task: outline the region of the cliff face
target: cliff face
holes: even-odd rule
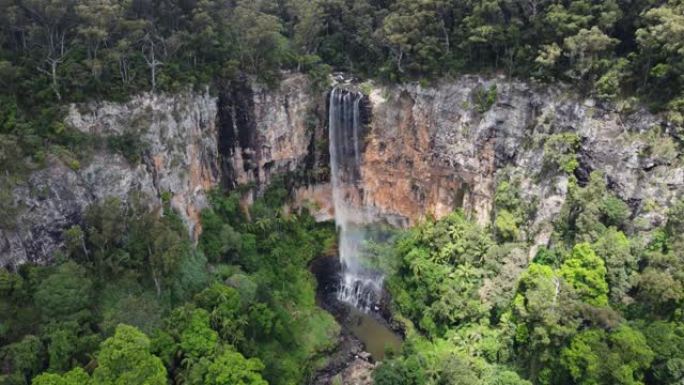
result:
[[[318,152],[314,143],[316,127],[320,127],[321,121],[316,114],[320,101],[310,95],[307,77],[300,75],[286,77],[275,91],[242,79],[228,83],[219,91],[218,136],[218,143],[221,156],[221,168],[225,187],[233,188],[239,185],[253,184],[258,192],[271,182],[273,176],[299,172],[303,177],[306,171],[310,174],[317,164]]]
[[[518,180],[525,200],[536,204],[536,214],[529,238],[536,243],[546,243],[552,218],[559,212],[567,191],[567,175],[545,169],[544,145],[550,136],[562,132],[574,132],[580,137],[578,179],[583,182],[592,170],[604,170],[611,189],[630,205],[642,231],[661,223],[668,206],[684,193],[684,170],[681,159],[661,154],[670,143],[664,123],[644,110],[618,114],[613,108],[577,98],[573,93],[559,87],[540,87],[501,78],[464,77],[429,87],[412,84],[388,87],[365,87],[370,97],[363,99],[368,113],[361,163],[360,199],[396,225],[410,225],[428,216],[441,217],[459,206],[483,224],[491,218],[495,187],[499,180]],[[141,95],[126,103],[95,103],[72,107],[65,123],[85,133],[102,136],[134,132],[145,145],[142,160],[135,165],[104,147],[79,167],[68,167],[56,157],[49,158],[45,169],[35,172],[13,191],[20,210],[14,228],[0,229],[0,264],[14,266],[28,261],[45,262],[61,247],[63,229],[81,222],[85,207],[110,195],[127,199],[132,192],[143,192],[153,204],[159,204],[162,194],[170,193],[172,206],[178,210],[194,238],[200,233],[199,212],[208,204],[206,191],[217,186],[230,189],[247,183],[255,187],[245,197],[246,204],[278,175],[289,175],[295,195],[295,206],[308,207],[320,221],[332,218],[331,191],[328,183],[326,105],[326,95],[311,95],[305,76],[288,75],[277,89],[266,89],[244,79],[222,85],[216,97],[205,92],[174,95]],[[483,102],[482,94],[494,84],[497,89],[493,103]],[[658,129],[662,134],[650,135]]]
[[[62,244],[62,232],[70,226],[81,223],[84,211],[90,204],[111,196],[126,200],[132,192],[141,193],[153,204],[158,204],[163,193],[172,194],[171,205],[179,211],[191,234],[199,233],[199,211],[207,204],[205,192],[218,179],[216,135],[216,101],[207,94],[197,93],[171,96],[141,95],[124,104],[112,103],[96,103],[71,107],[65,123],[77,130],[103,138],[126,133],[140,137],[144,150],[139,163],[133,164],[120,155],[105,149],[98,151],[78,167],[69,167],[56,157],[50,157],[45,168],[30,175],[27,182],[20,184],[14,191],[15,199],[20,209],[15,228],[0,230],[0,260],[6,265],[17,265],[28,261],[39,262],[48,261]]]
[[[104,145],[78,167],[66,164],[55,156],[48,158],[45,168],[32,174],[14,189],[14,198],[19,210],[13,227],[0,230],[0,266],[15,266],[28,262],[46,263],[63,244],[62,231],[73,225],[82,223],[84,211],[91,204],[111,196],[126,200],[134,193],[142,193],[152,205],[160,205],[162,195],[170,195],[172,207],[176,209],[186,224],[190,235],[196,238],[201,231],[199,214],[208,204],[207,191],[222,184],[227,187],[252,183],[256,193],[268,183],[273,175],[296,170],[308,160],[314,131],[307,126],[307,110],[311,104],[306,79],[300,75],[286,79],[278,89],[270,90],[256,86],[246,79],[234,82],[221,89],[217,97],[204,93],[191,92],[174,95],[159,95],[145,94],[135,97],[126,103],[94,103],[71,107],[65,122],[68,126],[101,138],[127,134],[139,137],[144,149],[139,163],[133,163]]]
[[[552,218],[560,211],[567,189],[567,175],[546,169],[545,144],[552,135],[564,132],[575,133],[579,138],[579,166],[575,172],[581,184],[586,181],[591,171],[600,170],[606,175],[609,187],[632,208],[634,216],[642,228],[634,230],[647,230],[663,221],[667,207],[684,194],[684,169],[680,158],[650,154],[653,147],[673,143],[667,134],[668,127],[656,117],[643,110],[620,114],[610,105],[597,105],[593,100],[581,100],[573,93],[558,87],[536,87],[526,83],[499,78],[485,79],[473,76],[428,87],[412,84],[371,90],[370,99],[373,115],[363,160],[363,181],[364,201],[384,212],[406,218],[406,222],[412,223],[428,215],[439,218],[459,206],[483,224],[490,220],[497,180],[518,180],[526,202],[536,202],[536,213],[530,237],[536,243],[547,242]],[[496,90],[491,107],[483,97],[494,85]],[[661,147],[653,152],[663,154]]]

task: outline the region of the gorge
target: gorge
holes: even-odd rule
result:
[[[235,291],[248,303],[273,290],[274,297],[236,312],[247,315],[283,300],[279,313],[252,322],[273,322],[274,335],[289,316],[290,299],[276,289],[297,282],[292,276],[275,278],[252,290],[249,283],[273,273],[262,270],[305,271],[313,252],[339,255],[341,271],[338,299],[371,313],[379,306],[386,287],[393,294],[391,309],[402,316],[408,339],[425,349],[415,334],[438,335],[434,347],[446,342],[435,325],[453,322],[475,311],[458,307],[463,303],[490,306],[496,322],[521,313],[513,305],[503,310],[495,302],[514,295],[542,250],[558,242],[558,219],[599,174],[613,203],[628,210],[619,229],[643,240],[657,239],[668,222],[668,213],[684,193],[684,168],[676,152],[659,150],[676,148],[674,128],[662,117],[637,106],[630,110],[575,94],[566,86],[545,86],[499,76],[464,76],[427,85],[412,83],[390,85],[352,80],[347,75],[334,75],[331,88],[313,92],[306,76],[286,75],[276,88],[268,88],[246,77],[231,80],[216,90],[187,91],[179,94],[141,94],[125,103],[97,102],[71,105],[64,124],[85,135],[108,138],[132,135],[142,138],[139,158],[129,158],[109,147],[96,147],[77,167],[61,154],[49,154],[44,168],[35,171],[13,189],[12,198],[18,209],[13,225],[0,228],[0,262],[9,271],[21,271],[23,266],[56,264],[64,251],[95,265],[97,238],[82,236],[75,247],[69,231],[88,233],[95,222],[89,208],[114,196],[130,208],[138,202],[180,222],[190,245],[197,245],[216,267],[218,282]],[[394,266],[383,270],[365,259],[365,242],[387,225],[400,229],[425,229],[411,241],[424,241],[437,248],[446,239],[468,239],[442,247],[440,253],[392,251]],[[326,333],[311,333],[321,340],[297,342],[314,358],[331,354],[335,328],[328,316],[308,308],[298,320],[298,338],[305,338],[316,324],[326,325]],[[375,367],[374,357],[383,357],[381,342],[369,347],[374,356],[363,360],[357,346],[321,383],[340,377],[346,384],[367,384]],[[296,238],[322,231],[304,220],[306,231],[289,229],[309,214],[319,223],[334,221],[338,232],[335,243]],[[396,350],[399,344],[385,326],[361,315],[353,326],[373,342],[392,340]],[[515,229],[507,234],[498,229],[502,210],[514,210],[500,203],[507,192],[522,208],[514,213]],[[266,355],[253,346],[241,345],[244,351],[264,359],[269,377],[277,381],[282,358]],[[461,290],[471,297],[448,304],[449,298],[461,298],[461,292],[419,286],[443,270],[450,290]],[[474,252],[467,243],[480,236],[488,238],[477,246],[491,251],[465,263],[457,259]],[[433,308],[412,312],[406,300],[439,297]],[[498,273],[470,273],[467,269],[492,256]],[[430,263],[447,263],[424,272],[411,262],[425,253]],[[307,255],[299,270],[289,269],[283,255]],[[556,276],[538,285],[564,293]],[[289,199],[268,207],[274,187]],[[477,289],[460,287],[458,282],[468,282],[468,273],[479,278]],[[229,294],[203,294],[198,301],[205,307],[210,298],[231,298]],[[414,268],[419,282],[400,281]],[[131,248],[128,255],[112,254],[126,264],[137,249]],[[226,242],[215,248],[207,246],[209,236]],[[612,322],[609,316],[596,315],[592,322]],[[283,253],[280,244],[289,245],[298,252]],[[441,311],[457,307],[457,315],[442,315]],[[395,364],[401,355],[388,355],[389,366]],[[462,212],[468,225],[462,224],[454,212]],[[622,294],[627,302],[634,301],[629,290]],[[453,334],[450,344],[467,338]],[[482,96],[496,93],[490,103]],[[250,328],[244,334],[259,334]],[[355,383],[355,375],[366,379]],[[310,306],[313,299],[301,300]]]
[[[684,0],[0,0],[0,385],[684,385]]]

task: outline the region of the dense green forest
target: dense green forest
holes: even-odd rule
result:
[[[682,31],[684,11],[681,1],[499,0],[454,1],[436,0],[263,0],[257,1],[223,0],[4,0],[0,4],[1,80],[9,100],[15,95],[18,102],[50,100],[81,100],[86,97],[124,97],[134,91],[155,89],[172,90],[186,84],[202,85],[238,70],[255,74],[266,82],[276,82],[281,69],[307,71],[317,76],[331,68],[394,81],[415,78],[427,79],[470,71],[496,70],[514,76],[581,82],[586,91],[605,98],[637,93],[681,113],[682,99]]]
[[[23,265],[18,272],[0,271],[0,356],[2,385],[151,384],[303,384],[324,364],[340,330],[331,315],[315,306],[315,282],[307,266],[314,257],[335,251],[335,232],[330,224],[318,224],[305,212],[299,215],[282,210],[289,191],[277,182],[247,211],[239,205],[241,191],[212,195],[212,208],[202,212],[204,230],[197,248],[192,246],[179,219],[168,206],[151,212],[133,197],[127,204],[112,198],[89,208],[83,225],[66,230],[67,247],[52,266]],[[498,184],[492,223],[483,228],[458,211],[439,221],[428,221],[396,235],[390,243],[372,244],[369,251],[386,270],[394,317],[403,327],[407,339],[401,351],[388,351],[389,357],[374,373],[376,385],[516,385],[533,384],[632,385],[679,384],[684,378],[684,322],[682,318],[683,288],[684,200],[671,208],[665,224],[647,235],[634,236],[628,206],[607,189],[605,176],[595,171],[584,187],[571,178],[568,197],[556,222],[550,246],[539,248],[529,264],[528,220],[534,213],[534,204],[523,201],[518,183],[505,176],[505,168]]]
[[[572,176],[569,195],[558,218],[550,247],[539,249],[528,265],[529,241],[525,237],[531,205],[521,199],[519,187],[504,177],[497,187],[495,216],[491,226],[482,228],[457,211],[441,221],[429,221],[400,236],[392,247],[381,247],[375,256],[391,261],[388,287],[393,297],[396,317],[402,319],[407,329],[407,340],[402,351],[375,371],[375,385],[464,384],[520,385],[529,384],[633,385],[642,384],[680,384],[684,379],[684,323],[682,318],[684,242],[684,200],[671,208],[666,224],[648,236],[628,236],[635,224],[630,221],[628,206],[608,191],[604,175],[594,172],[587,186],[579,186]]]
[[[136,206],[135,199],[126,204],[116,199],[109,199],[88,209],[83,227],[75,226],[66,231],[67,249],[52,266],[23,265],[16,274],[0,269],[0,385],[167,384],[170,380],[177,384],[235,385],[304,384],[325,359],[325,354],[335,342],[339,329],[332,316],[315,305],[315,280],[306,267],[313,257],[334,251],[334,229],[328,224],[316,224],[309,215],[284,214],[280,209],[288,190],[277,184],[251,207],[248,220],[238,204],[239,193],[213,195],[213,208],[202,213],[205,229],[197,249],[192,246],[184,226],[173,211],[166,207],[160,212]]]

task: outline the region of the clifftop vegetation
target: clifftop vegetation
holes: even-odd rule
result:
[[[668,109],[673,123],[683,124],[684,102],[682,91],[684,71],[684,6],[680,0],[661,1],[515,0],[446,1],[442,0],[282,0],[200,0],[178,1],[154,0],[7,0],[0,2],[0,145],[3,149],[0,165],[9,167],[8,159],[16,159],[9,149],[18,143],[32,155],[39,155],[45,143],[76,141],[56,119],[58,103],[88,100],[94,98],[119,99],[142,90],[174,90],[187,85],[201,85],[242,72],[253,74],[268,83],[276,82],[281,69],[307,72],[318,82],[325,82],[325,75],[333,68],[393,81],[434,78],[468,72],[497,71],[516,77],[569,81],[583,91],[605,99],[635,95],[659,109]]]
[[[8,0],[0,3],[2,50],[0,72],[5,94],[17,93],[34,101],[47,98],[70,101],[91,97],[121,97],[142,89],[173,89],[188,83],[200,84],[238,70],[254,74],[266,81],[276,81],[280,69],[319,71],[322,62],[339,69],[392,80],[433,77],[469,71],[497,70],[514,76],[568,80],[601,97],[614,97],[623,90],[637,93],[676,110],[681,103],[683,5],[678,0],[629,2],[613,0],[597,2],[585,0],[548,1],[542,0],[417,1],[401,0],[283,0],[237,1],[215,0],[168,1],[158,0]]]

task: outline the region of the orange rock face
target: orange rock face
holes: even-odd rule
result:
[[[374,89],[369,96],[370,120],[365,130],[361,160],[361,178],[356,188],[347,185],[342,193],[347,201],[366,208],[370,213],[391,223],[402,227],[409,226],[427,218],[442,218],[454,210],[460,208],[480,222],[485,224],[489,219],[494,188],[495,158],[494,140],[482,139],[468,131],[472,118],[468,111],[457,107],[463,104],[459,97],[469,98],[468,92],[447,98],[441,93],[442,100],[438,106],[450,109],[447,113],[438,111],[432,103],[432,97],[421,92],[415,88],[397,88],[388,89]],[[315,202],[308,207],[323,208],[313,213],[318,219],[332,219],[331,192],[328,185],[324,190],[316,186],[296,191],[296,205],[301,206],[308,202]],[[463,153],[455,159],[445,156],[448,152],[440,147],[440,136],[446,131],[452,131],[454,136],[463,137]]]
[[[463,192],[464,184],[452,171],[440,164],[432,155],[429,127],[423,122],[415,119],[410,101],[404,99],[399,101],[400,110],[396,111],[396,118],[382,123],[376,120],[367,141],[362,163],[363,199],[365,204],[373,206],[383,213],[397,215],[406,219],[409,225],[427,216],[440,218],[462,203],[462,194],[459,203],[459,193]],[[392,133],[383,130],[384,125],[391,125],[395,127]]]
[[[403,225],[412,225],[421,220],[431,217],[438,219],[458,208],[462,208],[484,221],[488,214],[494,172],[493,147],[485,144],[480,151],[477,174],[457,164],[453,166],[438,154],[435,138],[436,128],[434,112],[416,103],[412,94],[405,91],[394,92],[384,99],[376,89],[370,96],[373,117],[365,145],[362,166],[362,187],[364,204],[375,207],[379,213],[400,218]]]

